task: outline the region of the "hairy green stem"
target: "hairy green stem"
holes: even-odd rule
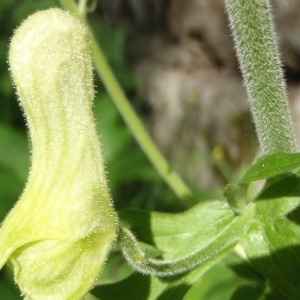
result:
[[[283,77],[276,36],[270,9],[270,0],[225,0],[226,6],[235,43],[237,54],[244,79],[259,140],[264,153],[287,152],[297,152],[296,145],[289,109],[285,83]]]
[[[136,140],[146,155],[156,169],[176,195],[188,206],[194,204],[191,191],[175,171],[171,167],[156,146],[146,130],[140,119],[135,112],[107,62],[100,46],[94,36],[92,34],[92,45],[95,67],[103,83],[128,127]],[[67,0],[60,0],[63,6],[75,14],[88,26],[88,23],[80,13],[76,7],[73,1]]]
[[[136,270],[144,274],[161,277],[170,276],[186,272],[212,259],[221,252],[225,252],[229,253],[237,244],[247,229],[253,217],[255,209],[255,206],[250,204],[243,212],[244,213],[234,219],[231,224],[226,227],[223,231],[218,234],[212,242],[191,255],[176,260],[170,261],[152,258],[140,248],[138,241],[129,229],[120,227],[119,240],[122,252],[128,263]],[[192,239],[191,241],[186,241],[186,243],[193,243]]]

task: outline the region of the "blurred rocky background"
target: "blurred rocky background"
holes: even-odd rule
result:
[[[97,11],[102,17],[115,26],[126,26],[129,32],[127,56],[141,85],[140,93],[143,100],[143,106],[148,113],[145,117],[149,122],[152,134],[157,143],[183,176],[193,183],[206,188],[218,188],[222,186],[246,165],[252,161],[258,151],[257,144],[246,95],[238,65],[224,7],[224,0],[104,0],[99,2]],[[300,0],[272,0],[273,8],[284,68],[295,126],[300,142],[300,25]]]

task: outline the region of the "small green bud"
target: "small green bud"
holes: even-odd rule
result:
[[[10,68],[22,108],[25,114],[30,134],[32,151],[31,160],[32,164],[28,181],[22,196],[5,220],[0,229],[0,268],[7,262],[13,268],[16,282],[27,299],[50,300],[80,299],[91,289],[102,269],[109,251],[116,237],[117,221],[106,179],[104,166],[92,111],[92,107],[94,95],[90,38],[88,30],[77,18],[59,9],[52,9],[31,15],[17,30],[11,42],[9,57]]]
[[[231,208],[237,215],[241,215],[246,207],[250,201],[248,199],[247,194],[248,184],[228,184],[225,188],[223,193],[224,195],[227,199],[228,203]]]

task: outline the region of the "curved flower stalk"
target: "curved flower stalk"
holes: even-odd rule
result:
[[[92,112],[92,105],[94,95],[92,73],[92,66],[89,33],[77,18],[59,9],[52,9],[36,13],[28,18],[15,33],[11,43],[9,58],[11,72],[29,129],[32,147],[32,165],[28,181],[20,200],[6,218],[0,229],[0,269],[7,261],[14,271],[15,279],[24,295],[29,299],[58,300],[81,299],[93,285],[101,271],[108,253],[116,237],[117,221],[106,180],[105,172]]]

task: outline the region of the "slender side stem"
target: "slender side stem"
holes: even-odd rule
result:
[[[289,110],[285,83],[283,77],[276,36],[270,9],[270,0],[225,0],[227,10],[236,46],[237,54],[244,79],[259,140],[264,153],[285,152],[297,152],[296,144]]]
[[[129,264],[136,270],[144,274],[161,277],[170,276],[186,272],[204,263],[209,260],[213,260],[213,257],[223,252],[229,253],[238,243],[242,236],[244,235],[250,224],[255,212],[255,205],[250,205],[244,210],[243,214],[235,218],[229,226],[228,226],[207,245],[190,255],[179,259],[170,261],[152,258],[140,248],[138,241],[129,229],[123,228],[121,226],[119,234],[120,246],[124,256]],[[194,241],[187,240],[186,243],[191,243]]]
[[[140,119],[133,109],[116,79],[107,62],[99,45],[93,36],[92,43],[96,69],[110,95],[123,118],[136,140],[156,169],[168,184],[173,191],[182,199],[185,200],[186,204],[192,204],[191,199],[191,193],[186,185],[178,175],[171,167],[156,146],[146,130]]]
[[[135,112],[119,84],[114,74],[108,64],[100,46],[94,36],[92,34],[92,45],[95,67],[102,81],[129,129],[144,152],[153,165],[169,186],[185,204],[189,206],[194,204],[191,191],[175,171],[171,167],[156,146],[146,130],[140,119]],[[79,12],[77,8],[74,11],[74,2],[69,0],[60,0],[63,6],[76,14],[89,28],[89,24]]]
[[[83,22],[83,19],[81,15],[79,14],[78,10],[79,10],[77,6],[74,1],[75,0],[60,0],[62,6],[68,9],[71,13],[76,14]]]
[[[77,7],[79,8],[77,9],[79,14],[83,16],[87,15],[86,14],[86,12],[87,0],[80,0]]]

